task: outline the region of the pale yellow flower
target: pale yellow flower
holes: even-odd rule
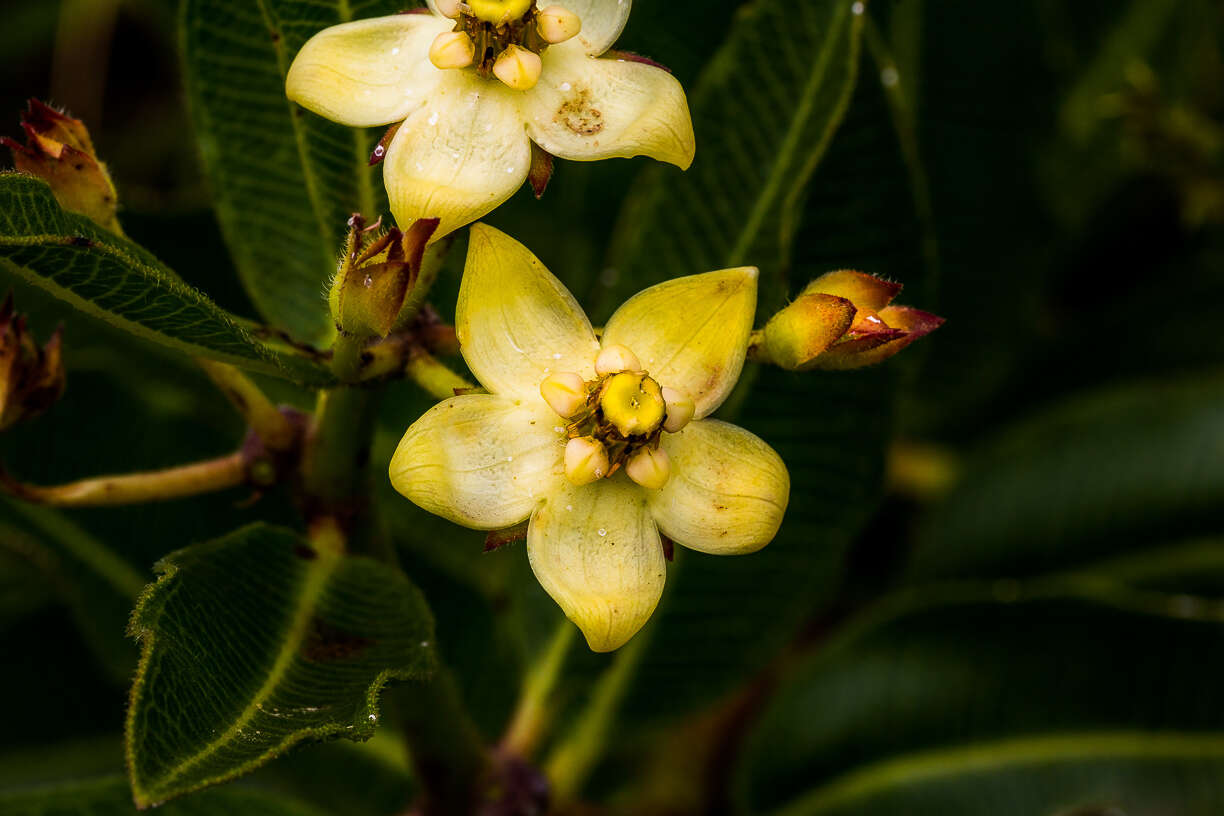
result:
[[[556,157],[580,161],[646,155],[687,169],[694,156],[694,136],[685,94],[677,80],[661,67],[630,59],[601,58],[622,31],[630,10],[631,0],[572,0],[540,10],[530,0],[485,0],[471,4],[431,1],[431,12],[367,19],[327,28],[310,39],[296,55],[287,76],[287,96],[313,112],[346,125],[361,127],[402,123],[384,153],[384,179],[394,216],[401,225],[429,216],[441,219],[437,238],[485,215],[510,197],[524,183],[532,163],[532,142]]]
[[[779,527],[789,496],[789,476],[779,456],[762,440],[735,425],[707,418],[727,397],[741,373],[755,309],[757,270],[737,268],[670,280],[633,296],[611,317],[600,339],[570,292],[522,245],[491,227],[475,225],[456,312],[456,329],[467,366],[490,393],[456,396],[435,406],[408,428],[392,460],[389,474],[396,489],[421,507],[469,528],[498,530],[530,518],[526,550],[536,577],[597,652],[618,648],[642,627],[661,598],[666,570],[660,534],[690,549],[717,555],[750,553],[770,542]]]

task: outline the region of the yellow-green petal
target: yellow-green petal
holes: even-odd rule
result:
[[[583,633],[591,649],[598,652],[612,651],[627,642],[647,621],[657,605],[664,587],[666,567],[658,531],[647,510],[642,489],[622,477],[597,481],[580,487],[568,486],[550,497],[531,518],[527,543],[530,564],[541,585]]]
[[[715,410],[726,398],[737,381],[743,366],[755,311],[758,270],[750,266],[673,279],[646,289],[626,301],[609,320],[603,335],[603,344],[623,344],[637,355],[643,367],[662,386],[682,391],[694,401],[696,418],[701,418]]]
[[[772,540],[780,525],[788,502],[789,476],[786,467],[776,452],[762,440],[742,428],[713,419],[692,422],[676,434],[663,434],[662,445],[671,458],[671,476],[663,487],[648,494],[650,510],[662,532],[675,542],[691,549],[717,555],[741,554],[756,551]]]
[[[548,49],[543,56],[543,72],[536,86],[522,95],[522,110],[530,138],[548,152],[565,159],[583,161],[644,155],[687,169],[693,160],[695,148],[693,128],[685,93],[679,82],[665,70],[648,64],[611,58],[596,59],[585,54],[576,39]]]
[[[530,166],[531,150],[517,106],[516,93],[498,82],[485,80],[468,70],[446,70],[426,101],[406,118],[388,147],[383,164],[384,180],[394,218],[403,228],[417,218],[440,218],[440,223],[433,237],[433,241],[487,214],[509,198],[524,183]]]
[[[576,14],[580,18],[582,29],[574,39],[581,43],[585,53],[594,56],[601,54],[611,47],[619,36],[627,22],[631,11],[632,0],[560,0],[557,4]],[[552,0],[538,4],[542,7],[553,5]]]
[[[490,391],[544,404],[539,389],[541,382],[553,372],[576,372],[586,380],[594,377],[593,361],[599,346],[588,318],[566,287],[521,243],[493,228],[480,224],[472,226],[466,263],[456,310],[456,331],[466,363],[483,386]]]
[[[563,468],[564,440],[556,428],[556,418],[546,407],[534,408],[503,397],[482,394],[458,396],[437,404],[409,427],[390,462],[389,475],[394,488],[423,509],[465,526],[478,529],[500,529],[527,519],[536,506],[566,481]]]
[[[451,22],[428,15],[396,15],[356,21],[326,28],[307,41],[293,60],[286,79],[286,93],[289,99],[316,113],[334,121],[357,127],[384,125],[402,120],[412,111],[422,105],[442,78],[442,73],[428,61],[428,51],[433,38],[451,27]]]

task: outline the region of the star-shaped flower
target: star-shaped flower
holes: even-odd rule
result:
[[[618,37],[630,12],[631,0],[567,0],[566,7],[537,8],[532,0],[430,0],[431,13],[398,15],[362,20],[327,28],[310,39],[297,54],[287,75],[287,96],[313,112],[346,125],[362,127],[401,123],[384,152],[384,178],[393,214],[401,225],[422,218],[440,218],[437,238],[481,217],[503,203],[525,182],[532,164],[532,141],[550,155],[581,161],[646,155],[687,169],[695,152],[692,124],[683,88],[666,70],[641,60],[601,57]]]
[[[690,549],[717,555],[750,553],[770,542],[779,527],[789,496],[789,476],[779,456],[758,437],[734,425],[707,418],[728,396],[742,369],[755,309],[757,270],[737,268],[670,280],[640,292],[620,307],[599,337],[569,291],[522,245],[491,227],[475,225],[472,235],[456,313],[456,329],[467,365],[490,394],[459,395],[438,404],[409,427],[392,460],[389,475],[397,490],[423,508],[472,529],[502,529],[530,518],[526,550],[536,577],[597,652],[619,648],[643,626],[660,599],[666,574],[662,535]]]

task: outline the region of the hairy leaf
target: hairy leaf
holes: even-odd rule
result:
[[[787,813],[939,813],[952,795],[963,797],[955,813],[1010,814],[1046,813],[1062,807],[1149,802],[1144,796],[1177,793],[1168,780],[1151,788],[1125,786],[1124,769],[1182,764],[1190,786],[1216,779],[1224,756],[1224,718],[1215,706],[1224,623],[1218,603],[1099,582],[1064,579],[1013,585],[958,585],[905,595],[875,609],[799,664],[768,707],[749,743],[744,766],[749,801],[758,813],[801,794],[800,802]],[[1026,791],[1012,802],[998,801],[1007,780],[1026,779]],[[1213,768],[1192,763],[1195,758],[1212,760]]]
[[[432,669],[433,620],[418,592],[401,573],[368,559],[342,557],[315,550],[296,533],[256,524],[221,539],[179,551],[161,561],[162,577],[144,593],[133,617],[132,630],[142,643],[142,655],[128,716],[127,745],[132,786],[137,803],[146,806],[243,774],[303,740],[340,736],[364,740],[374,732],[379,692],[388,680],[417,677]]]
[[[257,308],[269,320],[304,341],[313,342],[325,338],[332,328],[324,298],[325,284],[335,272],[348,216],[357,211],[372,219],[387,210],[379,169],[367,165],[380,134],[334,124],[287,101],[284,80],[295,53],[317,31],[340,22],[399,12],[405,3],[383,0],[187,0],[182,8],[182,36],[187,90],[201,152],[223,232],[245,286]]]
[[[45,182],[23,174],[0,174],[0,264],[90,315],[144,338],[194,356],[219,360],[256,371],[315,384],[330,382],[330,374],[298,358],[278,354],[255,339],[229,314],[184,282],[141,247],[102,229],[83,216],[61,210]]]
[[[0,792],[0,811],[10,816],[134,816],[138,813],[125,782],[121,777],[116,776],[52,786],[28,788],[8,793]],[[316,816],[320,812],[291,798],[248,789],[230,788],[224,790],[210,791],[184,801],[173,803],[157,811],[167,816]]]

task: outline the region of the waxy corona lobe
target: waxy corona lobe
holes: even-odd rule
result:
[[[384,179],[394,217],[401,225],[432,216],[441,219],[435,240],[481,217],[509,198],[526,181],[532,162],[532,142],[552,156],[581,161],[646,155],[687,169],[696,151],[685,91],[666,70],[640,61],[598,57],[607,51],[623,28],[631,7],[630,0],[573,0],[540,10],[525,0],[485,0],[479,3],[431,2],[430,14],[404,14],[345,23],[319,32],[302,47],[290,67],[286,87],[289,98],[320,115],[350,126],[365,127],[400,123],[384,154]]]
[[[437,405],[408,428],[392,460],[389,473],[395,488],[424,509],[474,529],[501,529],[530,518],[527,547],[530,564],[543,587],[582,630],[592,650],[607,651],[621,646],[645,624],[661,597],[666,570],[660,533],[681,545],[709,554],[739,554],[759,550],[775,536],[789,498],[789,476],[780,458],[765,442],[741,428],[706,417],[726,399],[741,373],[755,309],[757,272],[751,268],[730,269],[666,281],[632,297],[611,317],[600,339],[572,295],[524,246],[490,227],[474,225],[456,312],[456,329],[466,363],[490,394],[456,396]],[[583,469],[596,469],[600,450],[615,459],[621,446],[640,455],[585,482]],[[656,391],[645,380],[658,384],[665,408],[652,404]],[[628,370],[632,375],[612,388],[607,385]]]

